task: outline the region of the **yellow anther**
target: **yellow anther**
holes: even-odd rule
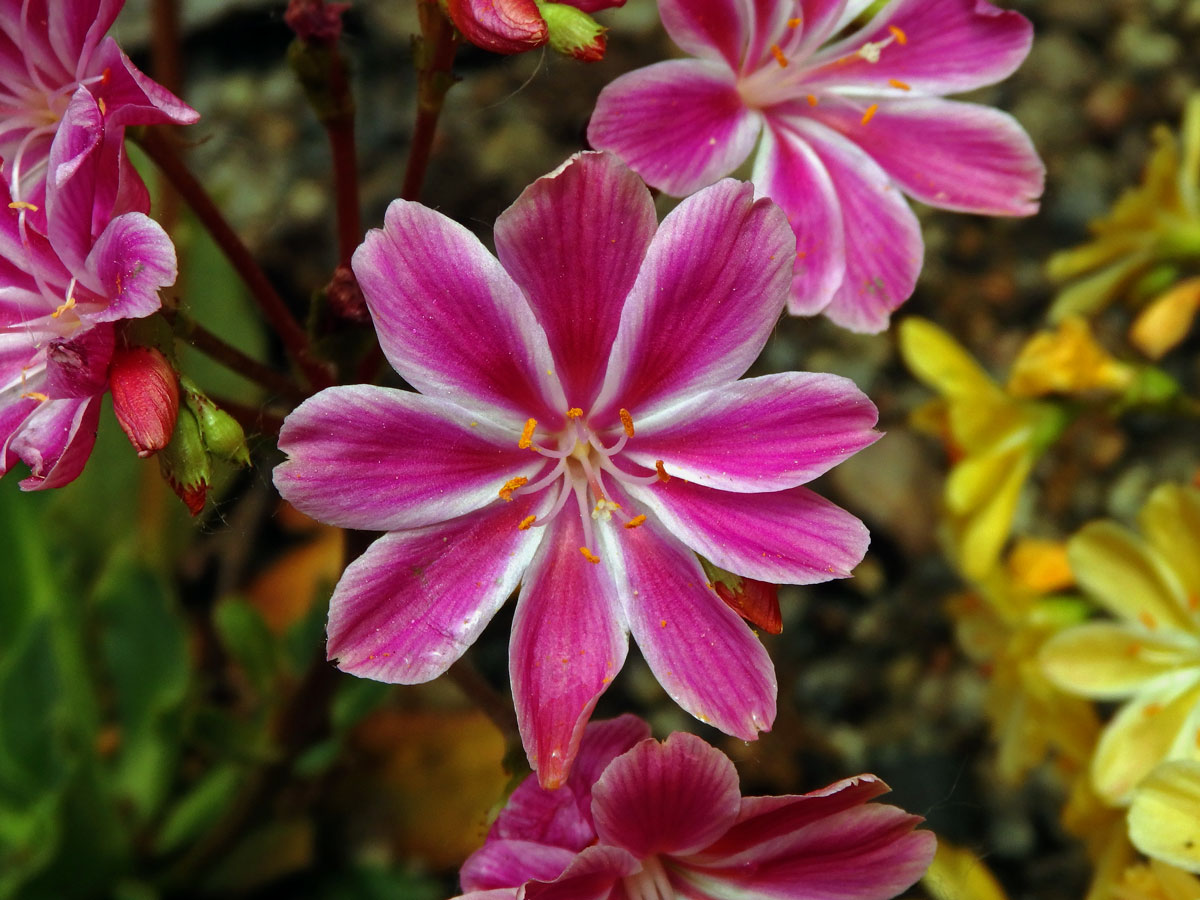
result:
[[[107,111],[105,101],[102,97],[97,99],[99,109],[102,115],[105,115]]]
[[[868,124],[874,116],[878,110],[878,104],[871,104],[864,113],[861,120],[861,124],[864,125]]]
[[[776,62],[782,67],[786,67],[789,61],[778,44],[773,44],[770,49],[770,51]]]
[[[498,492],[499,497],[507,502],[513,500],[513,492],[520,488],[528,482],[528,478],[522,476],[518,476],[507,481]]]
[[[537,517],[534,515],[530,515],[522,520],[518,525],[518,530],[528,530],[534,523]]]
[[[656,472],[658,477],[661,482],[668,483],[671,477],[665,470],[663,460],[656,460],[655,463]]]
[[[35,205],[25,201],[13,201],[8,204],[9,209],[27,210],[31,212],[37,212],[39,208]]]
[[[867,42],[858,49],[857,55],[868,62],[874,64],[878,62],[882,51],[888,42]]]
[[[1154,629],[1158,626],[1156,620],[1152,614],[1144,610],[1139,613],[1138,618],[1141,623],[1148,629]]]
[[[643,514],[639,514],[628,521],[629,522],[624,523],[624,527],[628,529],[633,529],[641,525],[645,522],[647,517]]]
[[[892,78],[887,81],[890,85],[900,90],[907,91],[911,91],[911,85],[897,79]]]
[[[806,98],[808,103],[811,107],[816,107],[819,101],[816,95],[809,93]]]
[[[527,449],[531,448],[533,436],[537,423],[536,419],[529,418],[524,425],[523,431],[518,443],[519,449]]]
[[[624,408],[620,408],[619,414],[625,434],[629,437],[634,437],[634,426],[631,414]]]
[[[1144,708],[1143,713],[1146,717],[1151,717],[1156,715],[1162,711],[1162,705],[1158,703],[1150,703]]]
[[[574,407],[567,410],[566,415],[568,419],[573,420],[582,418],[583,413],[582,408]]]
[[[890,25],[889,30],[896,40],[901,45],[906,45],[908,40],[906,33],[899,27],[895,25]]]
[[[794,17],[787,20],[787,28],[794,29],[800,26],[802,20],[798,17]]]
[[[596,556],[585,546],[581,546],[579,549],[584,558],[589,562],[595,564],[599,564],[600,559]]]
[[[76,300],[72,295],[52,313],[52,318],[59,318],[62,314],[71,309],[76,305]]]
[[[47,394],[40,392],[28,392],[20,395],[22,399],[30,399],[38,401],[40,403],[50,400]]]

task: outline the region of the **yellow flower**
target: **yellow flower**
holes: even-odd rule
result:
[[[1057,295],[1049,314],[1053,321],[1075,314],[1096,312],[1142,276],[1153,273],[1154,267],[1200,256],[1200,193],[1197,189],[1197,177],[1200,173],[1200,95],[1191,97],[1185,109],[1181,140],[1162,125],[1154,131],[1155,148],[1145,170],[1142,184],[1125,192],[1107,217],[1092,223],[1093,241],[1052,256],[1047,267],[1052,280],[1071,283]]]
[[[980,581],[996,563],[1009,534],[1021,490],[1038,456],[1055,438],[1063,425],[1062,412],[1050,405],[1019,400],[1002,390],[949,334],[927,320],[909,316],[899,325],[899,347],[905,363],[917,378],[941,395],[934,407],[918,413],[915,421],[941,428],[954,462],[946,484],[944,498],[957,565],[968,578]]]
[[[1133,368],[1114,359],[1095,340],[1086,321],[1078,316],[1070,316],[1060,322],[1055,330],[1038,332],[1024,345],[1010,373],[1007,392],[1017,397],[1034,397],[1054,393],[1069,394],[1096,390],[1123,391],[1131,385],[1136,374]]]
[[[1143,354],[1152,359],[1158,360],[1187,336],[1200,309],[1200,277],[1193,277],[1182,281],[1150,302],[1140,313],[1130,329],[1129,339]]]
[[[1200,489],[1166,484],[1154,491],[1139,515],[1144,539],[1112,521],[1091,522],[1068,542],[1068,555],[1078,583],[1119,621],[1092,621],[1063,631],[1048,642],[1039,656],[1047,676],[1064,690],[1097,700],[1127,700],[1103,730],[1091,767],[1092,781],[1099,795],[1109,804],[1128,804],[1134,788],[1160,761],[1200,757]]]
[[[950,844],[939,837],[934,859],[922,880],[922,884],[935,900],[1006,900],[1006,896],[998,881],[983,862],[970,850]]]
[[[1197,900],[1200,896],[1200,881],[1183,870],[1152,859],[1148,865],[1132,866],[1126,870],[1120,883],[1114,886],[1110,894],[1111,900]]]
[[[1136,788],[1128,815],[1130,837],[1134,845],[1143,853],[1176,867],[1193,872],[1200,872],[1200,761],[1184,759],[1159,764]],[[1191,894],[1192,899],[1200,897],[1200,882],[1189,879],[1198,889]]]

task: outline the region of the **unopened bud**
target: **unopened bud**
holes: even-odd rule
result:
[[[185,402],[197,421],[203,445],[211,454],[225,461],[248,467],[251,462],[242,427],[232,416],[221,409],[190,380],[185,376],[180,379],[183,385]]]
[[[158,456],[161,472],[174,491],[186,505],[193,516],[198,515],[204,507],[208,487],[211,480],[211,469],[208,452],[204,446],[198,421],[189,407],[180,408],[173,434],[170,441]]]
[[[470,43],[487,50],[503,54],[513,54],[535,49],[548,41],[548,25],[534,0],[446,0],[447,11],[454,25]]]
[[[1192,327],[1200,307],[1200,278],[1194,277],[1180,282],[1148,304],[1137,317],[1130,330],[1129,339],[1142,353],[1152,359],[1158,360],[1183,340]]]
[[[703,557],[698,557],[706,576],[717,595],[731,608],[743,618],[770,634],[780,634],[782,630],[782,617],[778,599],[778,586],[737,575],[719,567]]]
[[[135,346],[116,350],[113,355],[108,374],[114,410],[118,422],[140,457],[148,457],[167,446],[175,429],[180,400],[177,375],[164,354],[155,348]]]
[[[361,288],[351,268],[346,265],[339,265],[325,291],[330,308],[337,317],[362,325],[370,324],[372,319]]]
[[[540,8],[548,29],[550,47],[560,53],[585,61],[598,61],[603,58],[606,47],[605,28],[597,23],[591,16],[576,7],[559,3],[543,3]]]
[[[299,39],[307,43],[334,44],[339,39],[342,29],[342,15],[350,8],[350,3],[327,3],[322,0],[290,0],[284,15],[284,21],[296,34]]]

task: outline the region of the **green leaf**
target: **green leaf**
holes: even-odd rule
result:
[[[247,677],[253,686],[261,692],[267,691],[273,684],[279,671],[279,655],[275,639],[258,610],[241,598],[229,598],[218,604],[214,612],[214,625],[227,651],[243,668]]]
[[[245,782],[245,772],[242,766],[234,764],[223,764],[207,773],[184,795],[170,812],[158,833],[155,845],[156,853],[165,854],[175,851],[192,842],[211,827],[236,800]]]

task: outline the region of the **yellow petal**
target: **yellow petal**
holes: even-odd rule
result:
[[[1200,490],[1192,486],[1169,484],[1160,486],[1153,492],[1140,513],[1139,524],[1150,545],[1159,553],[1183,585],[1187,613],[1194,617],[1200,612],[1200,522]]]
[[[928,320],[917,317],[908,317],[901,322],[898,330],[899,348],[905,363],[916,378],[943,395],[950,397],[970,396],[974,394],[999,391],[997,387],[974,359],[945,331]]]
[[[1129,339],[1146,357],[1158,360],[1186,337],[1200,308],[1200,276],[1183,280],[1150,302],[1140,313],[1130,328]]]
[[[1041,331],[1032,336],[1023,347],[1011,370],[1007,390],[1012,396],[1035,397],[1053,393],[1071,393],[1095,390],[1122,390],[1133,381],[1133,369],[1119,362],[1106,352],[1093,337],[1086,321],[1078,316],[1069,316],[1060,321],[1054,331]]]
[[[997,477],[990,485],[991,491],[981,507],[953,523],[959,565],[964,575],[973,580],[982,580],[996,564],[1010,531],[1022,487],[1032,467],[1032,457],[1028,454],[1003,456],[1008,465],[990,469]],[[975,472],[971,477],[982,478],[981,473]],[[959,490],[966,490],[969,485],[959,485]],[[948,479],[947,494],[949,498],[951,487]],[[957,471],[951,473],[951,481]]]
[[[1111,302],[1152,260],[1152,254],[1146,250],[1139,250],[1084,278],[1070,284],[1056,295],[1048,314],[1049,321],[1056,322],[1070,315],[1089,315],[1101,310]]]
[[[1071,586],[1074,582],[1064,542],[1043,539],[1018,538],[1007,561],[1008,572],[1016,588],[1037,594],[1059,591]]]
[[[922,884],[935,900],[1006,900],[1006,896],[998,882],[982,861],[969,850],[952,845],[939,838],[934,859],[922,880]]]
[[[1064,690],[1095,699],[1120,699],[1135,694],[1168,687],[1158,682],[1168,680],[1187,667],[1200,665],[1200,643],[1187,635],[1174,632],[1152,634],[1141,628],[1108,622],[1092,622],[1068,629],[1051,638],[1042,649],[1039,658],[1043,670],[1048,678]]]
[[[1158,767],[1137,787],[1128,817],[1130,838],[1139,851],[1147,855],[1191,872],[1200,872],[1200,762],[1189,760],[1166,762]]]
[[[1138,537],[1112,521],[1098,521],[1085,526],[1068,542],[1068,555],[1078,584],[1110,611],[1129,622],[1139,622],[1150,629],[1161,628],[1191,630],[1191,621],[1186,612],[1187,602],[1182,584],[1161,558]]]

